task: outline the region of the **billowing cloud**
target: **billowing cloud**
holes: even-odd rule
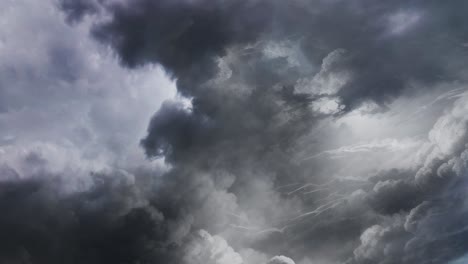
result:
[[[464,190],[468,158],[467,141],[466,49],[465,2],[390,1],[216,0],[60,0],[41,3],[29,0],[0,3],[0,211],[0,263],[139,263],[278,264],[345,263],[352,264],[395,263],[446,263],[466,257],[466,198]]]
[[[243,263],[242,257],[237,253],[229,246],[225,240],[220,237],[216,236],[212,236],[204,230],[200,230],[194,239],[188,247],[187,250],[188,251],[185,256],[185,262],[188,263],[200,264],[204,263],[215,264],[239,264]]]

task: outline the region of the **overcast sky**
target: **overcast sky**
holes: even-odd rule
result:
[[[467,1],[284,0],[2,0],[0,10],[0,264],[20,264],[394,264],[409,263],[462,264],[468,257],[468,24]]]

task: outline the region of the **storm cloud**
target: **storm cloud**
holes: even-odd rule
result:
[[[180,0],[63,0],[40,3],[23,0],[0,4],[3,8],[0,30],[0,128],[0,211],[0,261],[6,263],[116,263],[300,264],[447,263],[461,259],[468,253],[465,188],[468,162],[468,131],[466,82],[468,33],[465,1],[377,1],[364,0],[348,1]],[[14,23],[20,12],[27,14]]]

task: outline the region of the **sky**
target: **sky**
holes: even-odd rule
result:
[[[467,262],[468,247],[468,32],[467,1],[453,1],[294,0],[2,0],[0,10],[0,264],[403,264],[407,263],[458,264]]]

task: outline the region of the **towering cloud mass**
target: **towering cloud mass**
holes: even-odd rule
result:
[[[1,2],[0,8],[0,81],[0,263],[70,263],[291,264],[458,263],[468,252],[468,211],[465,189],[468,161],[468,95],[465,91],[468,32],[465,1],[395,1],[209,0],[52,0],[41,3],[31,0]]]

